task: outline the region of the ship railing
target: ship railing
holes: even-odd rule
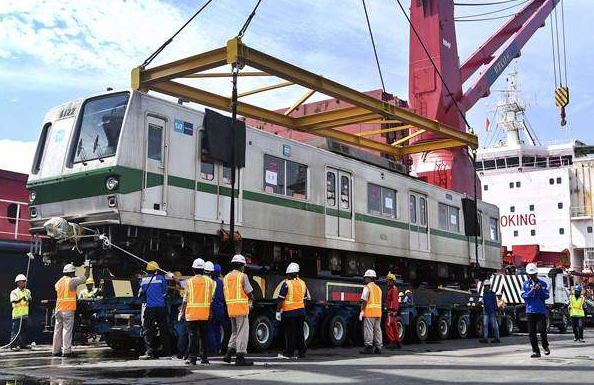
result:
[[[592,215],[593,210],[592,206],[574,206],[572,207],[571,208],[571,216],[572,218],[581,217],[591,217]]]
[[[18,201],[4,199],[0,199],[0,239],[30,240],[31,236],[28,231],[29,229],[29,219],[23,216],[28,216],[27,203]]]

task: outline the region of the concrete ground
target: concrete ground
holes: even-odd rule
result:
[[[504,338],[501,345],[480,345],[476,339],[460,340],[449,340],[445,342],[407,345],[401,351],[386,351],[383,355],[363,356],[359,354],[359,348],[310,349],[306,360],[280,360],[275,357],[276,353],[251,355],[257,364],[249,368],[237,368],[223,363],[220,357],[213,358],[209,366],[187,366],[180,360],[137,361],[132,357],[117,356],[108,348],[80,348],[81,356],[75,359],[51,358],[48,350],[39,347],[32,351],[23,351],[16,353],[4,351],[0,354],[0,382],[27,385],[52,384],[76,385],[83,384],[177,384],[185,383],[218,384],[333,384],[375,383],[382,384],[482,384],[524,384],[528,383],[571,384],[579,385],[592,383],[594,372],[594,330],[588,330],[585,335],[586,343],[575,343],[571,334],[551,334],[550,339],[552,352],[550,356],[531,360],[527,335],[520,335]]]

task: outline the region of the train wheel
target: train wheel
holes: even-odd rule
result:
[[[415,329],[415,335],[418,340],[418,341],[422,342],[427,340],[429,333],[429,326],[427,322],[424,317],[420,316],[415,319],[414,325]]]
[[[468,337],[469,329],[469,325],[467,317],[461,316],[459,317],[458,317],[455,323],[456,325],[456,333],[459,338],[464,339]]]
[[[265,315],[259,315],[252,320],[250,327],[250,344],[253,349],[257,351],[264,351],[268,349],[271,345],[273,341],[273,329],[272,324],[269,317]]]
[[[398,341],[402,342],[405,340],[406,334],[406,326],[402,317],[398,316],[395,319],[395,321],[398,326]]]
[[[433,336],[439,339],[443,340],[448,339],[450,332],[450,325],[448,322],[447,318],[443,316],[439,316],[436,320],[434,324],[433,323],[432,332]]]
[[[304,321],[303,330],[304,334],[304,338],[306,346],[309,346],[314,336],[314,328],[312,323],[307,317]]]
[[[327,325],[327,339],[332,346],[342,346],[346,340],[347,336],[347,326],[345,322],[342,317],[338,316],[333,316],[330,320]]]

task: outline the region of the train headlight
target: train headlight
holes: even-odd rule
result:
[[[36,192],[33,190],[31,190],[29,195],[29,199],[30,203],[33,203],[36,197]]]
[[[110,191],[112,191],[116,189],[119,183],[117,177],[111,176],[106,179],[106,188]]]

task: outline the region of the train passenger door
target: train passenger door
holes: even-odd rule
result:
[[[145,135],[146,139],[145,164],[143,176],[142,201],[141,212],[149,214],[166,215],[167,197],[166,193],[167,189],[167,142],[166,122],[164,119],[153,116],[147,116],[146,120]]]
[[[427,206],[427,198],[425,195],[413,192],[409,192],[409,228],[410,246],[412,250],[428,251],[430,250],[429,245],[429,240]]]
[[[350,239],[353,239],[352,190],[352,175],[349,173],[332,168],[327,168],[326,173],[326,191],[325,218],[326,236]]]

